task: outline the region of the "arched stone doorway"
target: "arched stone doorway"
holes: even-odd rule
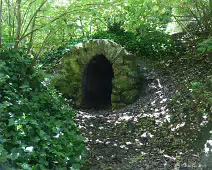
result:
[[[82,103],[83,107],[90,109],[92,108],[97,109],[109,109],[111,108],[111,104],[112,84],[112,80],[114,76],[112,65],[108,59],[102,54],[97,54],[89,61],[85,69],[83,77],[82,86]]]
[[[129,104],[134,102],[138,97],[140,95],[140,91],[142,87],[142,75],[140,71],[139,58],[132,54],[128,52],[120,45],[110,40],[104,39],[91,39],[93,40],[88,40],[73,46],[65,53],[61,62],[61,68],[59,74],[56,78],[55,82],[55,87],[67,98],[73,101],[74,106],[78,107],[97,108],[108,108],[112,105],[112,109],[122,108]],[[105,73],[104,70],[108,70]]]

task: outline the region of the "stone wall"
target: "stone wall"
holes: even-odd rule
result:
[[[112,64],[114,75],[112,83],[112,96],[111,94],[112,109],[120,108],[132,103],[138,98],[140,90],[142,77],[141,76],[137,58],[136,56],[128,52],[120,45],[110,40],[104,39],[95,39],[91,40],[85,41],[76,45],[68,52],[64,56],[62,60],[61,70],[59,74],[59,78],[57,78],[55,86],[63,93],[65,97],[74,99],[75,105],[80,107],[82,103],[82,80],[83,76],[86,66],[92,58],[94,56],[98,54],[103,54]]]

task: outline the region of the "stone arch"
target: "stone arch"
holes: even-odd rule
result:
[[[120,108],[134,102],[138,98],[140,90],[141,80],[142,76],[141,76],[137,58],[136,56],[128,52],[120,45],[110,40],[104,39],[91,39],[78,44],[72,47],[70,51],[65,54],[62,60],[60,75],[56,82],[56,87],[63,93],[65,97],[70,98],[74,100],[75,105],[81,107],[83,104],[83,83],[84,72],[88,64],[93,58],[95,56],[99,54],[103,55],[107,60],[111,63],[114,76],[112,82],[112,93],[111,97],[112,109]]]

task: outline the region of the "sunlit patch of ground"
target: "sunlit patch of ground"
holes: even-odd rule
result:
[[[90,110],[79,110],[77,115],[76,120],[81,130],[82,134],[85,138],[88,156],[86,166],[94,170],[120,170],[127,170],[168,169],[206,169],[212,167],[209,160],[212,159],[211,154],[207,148],[208,154],[203,156],[202,153],[195,152],[194,149],[186,150],[184,145],[183,139],[175,138],[174,134],[177,128],[184,127],[184,122],[175,126],[171,126],[170,121],[170,117],[171,117],[168,105],[169,100],[171,99],[171,95],[175,93],[176,90],[171,82],[164,78],[162,80],[157,74],[147,90],[145,95],[140,98],[134,103],[122,109],[111,111],[104,110],[100,111]],[[208,147],[211,145],[205,145]]]

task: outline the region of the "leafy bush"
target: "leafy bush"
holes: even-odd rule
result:
[[[198,51],[200,51],[202,53],[212,53],[212,38],[209,38],[207,39],[202,42],[198,44]]]
[[[198,0],[184,0],[176,3],[176,8],[174,8],[178,11],[175,17],[177,22],[181,25],[183,29],[191,35],[203,38],[208,37],[212,32],[212,24],[211,26],[212,19],[211,15],[212,9],[212,4],[210,0],[204,0],[206,1]]]
[[[51,49],[50,51],[46,51],[39,59],[39,63],[45,71],[52,73],[55,71],[57,72],[58,71],[53,69],[57,69],[58,65],[60,65],[60,60],[61,62],[62,57],[64,57],[65,53],[66,53],[71,50],[72,47],[81,42],[85,39],[85,37],[81,37],[81,38],[73,40],[69,42],[64,46],[60,46],[59,48],[55,49]]]
[[[198,136],[202,134],[202,133],[206,133],[208,132],[203,132],[204,127],[206,127],[212,123],[212,105],[211,107],[212,99],[212,77],[208,77],[207,79],[201,82],[199,81],[186,82],[186,87],[181,89],[181,90],[178,94],[174,96],[172,102],[171,101],[172,110],[172,114],[171,121],[173,128],[176,128],[178,133],[177,134],[185,139],[188,143],[190,142],[194,144],[193,138],[194,139],[198,139]]]
[[[146,25],[139,28],[134,32],[128,32],[121,28],[121,26],[116,23],[113,23],[115,24],[109,26],[107,31],[103,32],[99,32],[92,36],[91,38],[102,38],[111,39],[125,47],[128,51],[130,51],[135,54],[145,57],[150,57],[155,59],[163,57],[166,57],[175,54],[174,44],[173,43],[170,36],[164,33],[163,32],[150,27],[150,26]]]
[[[74,39],[70,41],[67,45],[54,50],[49,51],[43,54],[43,55],[40,59],[40,64],[42,64],[44,69],[52,72],[52,68],[56,69],[60,60],[65,54],[67,51],[71,50],[72,47],[81,42],[87,39],[109,39],[114,41],[123,46],[129,51],[142,57],[149,57],[154,59],[161,58],[174,55],[176,52],[176,46],[169,35],[166,34],[161,31],[154,29],[147,25],[144,25],[139,28],[134,32],[125,31],[121,26],[121,23],[111,23],[113,24],[108,24],[108,30],[106,31],[100,31],[89,37],[85,37],[83,36],[77,39]]]
[[[38,68],[33,68],[30,66],[31,60],[29,57],[19,52],[12,51],[0,54],[1,59],[0,66],[0,137],[0,168],[19,169],[65,169],[69,168],[76,169],[80,169],[85,150],[82,137],[78,135],[78,129],[76,125],[73,121],[73,117],[75,114],[74,110],[68,105],[69,101],[65,101],[60,94],[57,93],[54,88],[50,87],[47,81],[49,77],[41,70]]]

